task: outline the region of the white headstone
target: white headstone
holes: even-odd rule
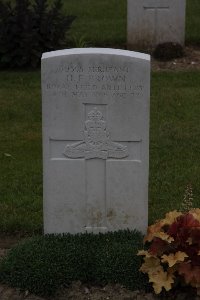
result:
[[[45,53],[42,58],[42,87],[43,109],[43,160],[44,182],[44,233],[54,233],[103,232],[129,228],[146,232],[148,217],[148,188],[149,132],[150,63],[149,55],[122,50],[90,48],[87,49],[71,49]]]
[[[178,44],[184,45],[185,33],[185,14],[186,0],[128,0],[127,17],[127,43],[129,49],[136,49],[153,48],[160,43],[171,42],[180,43]]]

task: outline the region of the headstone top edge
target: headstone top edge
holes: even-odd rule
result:
[[[120,55],[129,57],[143,60],[149,62],[151,58],[150,55],[138,52],[131,51],[127,50],[116,49],[110,48],[70,48],[72,49],[67,49],[54,51],[43,53],[42,58],[42,60],[52,58],[59,56],[63,56],[81,54],[96,54],[100,55],[103,54],[112,55],[116,55],[120,56]]]

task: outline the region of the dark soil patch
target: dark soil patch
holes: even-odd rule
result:
[[[84,285],[79,282],[74,282],[69,288],[60,292],[55,298],[57,300],[66,300],[64,299],[77,300],[81,299],[84,300],[101,300],[105,299],[114,300],[151,300],[155,299],[152,294],[145,294],[144,292],[138,291],[130,291],[117,284],[113,285],[106,285],[105,287],[91,286],[91,287]]]
[[[20,234],[12,235],[1,234],[0,237],[0,250],[10,249],[12,247],[17,244],[17,243],[25,238],[25,236]],[[0,255],[1,257],[1,253]]]
[[[168,61],[163,61],[155,60],[152,56],[152,70],[155,71],[160,71],[164,70],[169,71],[167,70],[182,71],[187,71],[200,70],[200,47],[196,46],[189,46],[184,48],[186,49],[184,50],[185,54],[183,57],[175,59]]]
[[[112,284],[114,285],[109,284],[104,287],[95,286],[91,286],[85,285],[80,282],[73,282],[69,288],[65,289],[61,289],[54,297],[50,297],[44,298],[30,294],[28,291],[23,292],[18,289],[11,288],[5,285],[0,285],[0,299],[3,300],[25,300],[23,299],[30,300],[165,300],[200,300],[200,297],[194,297],[191,295],[183,293],[179,293],[178,295],[174,296],[171,295],[167,298],[163,297],[159,297],[155,295],[150,293],[146,293],[142,291],[130,291],[121,286],[117,284]]]
[[[9,287],[5,285],[0,285],[0,299],[3,300],[25,300],[23,299],[30,300],[104,300],[152,300],[157,299],[151,294],[145,294],[144,292],[136,291],[129,291],[125,289],[119,285],[108,285],[104,287],[93,287],[95,286],[89,288],[83,285],[79,282],[74,282],[68,289],[64,289],[58,293],[55,297],[51,298],[42,298],[28,293],[28,291],[22,292],[18,289],[14,289]]]

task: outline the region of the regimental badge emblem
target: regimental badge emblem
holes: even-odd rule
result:
[[[127,146],[111,141],[109,133],[106,122],[103,118],[102,114],[96,107],[88,113],[87,118],[85,122],[84,135],[84,140],[73,144],[65,146],[64,154],[66,157],[73,158],[83,158],[87,159],[98,158],[102,159],[113,158],[124,158],[128,156],[128,150]]]

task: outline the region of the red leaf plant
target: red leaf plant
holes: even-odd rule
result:
[[[138,252],[138,255],[144,256],[144,261],[140,269],[143,273],[147,273],[149,277],[149,282],[152,282],[155,293],[159,294],[163,288],[168,291],[174,286],[174,282],[178,280],[186,285],[194,287],[199,291],[200,287],[200,209],[192,209],[188,212],[183,212],[173,211],[166,214],[165,218],[148,227],[147,234],[144,239],[144,243],[148,243],[149,245],[148,251],[142,250]]]

